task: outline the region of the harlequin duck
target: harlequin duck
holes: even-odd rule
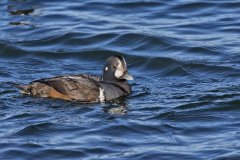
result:
[[[131,88],[127,80],[133,80],[133,77],[128,73],[127,66],[125,59],[121,56],[112,56],[107,59],[105,66],[103,70],[102,76],[98,76],[82,74],[78,75],[69,75],[59,76],[55,77],[36,80],[26,85],[16,85],[21,91],[21,93],[39,97],[47,97],[73,101],[86,102],[90,103],[97,102],[111,101],[117,98],[129,95],[131,92]]]

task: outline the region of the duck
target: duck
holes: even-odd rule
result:
[[[32,81],[28,84],[20,85],[16,85],[14,86],[21,90],[19,91],[23,94],[39,97],[60,99],[70,101],[76,101],[86,103],[90,103],[111,101],[119,98],[128,96],[132,91],[130,84],[129,85],[128,80],[134,80],[133,76],[129,74],[126,61],[123,56],[116,55],[108,58],[102,71],[102,75],[101,76],[85,74],[65,75],[57,76],[49,78],[44,78]]]

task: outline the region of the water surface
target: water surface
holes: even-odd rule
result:
[[[182,0],[160,1],[119,0],[109,1],[105,0],[85,1],[78,0],[61,2],[56,0],[44,0],[40,1],[28,0],[1,0],[0,5],[0,142],[0,155],[1,159],[79,159],[210,159],[240,159],[240,122],[239,118],[240,110],[240,59],[239,53],[240,49],[240,2],[236,0]],[[105,61],[110,55],[120,55],[125,57],[128,63],[130,73],[135,77],[135,81],[131,82],[133,92],[128,98],[111,103],[93,104],[83,104],[51,99],[38,98],[21,95],[18,90],[4,82],[28,83],[36,79],[65,74],[87,73],[100,75]]]

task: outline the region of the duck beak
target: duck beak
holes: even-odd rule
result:
[[[122,75],[121,79],[130,80],[134,80],[133,76],[132,76],[127,72],[125,72],[123,76]]]

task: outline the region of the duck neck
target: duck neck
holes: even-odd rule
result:
[[[131,88],[127,80],[123,79],[114,79],[116,80],[110,79],[104,79],[104,77],[102,77],[102,82],[105,83],[113,85],[119,87],[127,93],[129,93],[127,94],[131,93]]]

